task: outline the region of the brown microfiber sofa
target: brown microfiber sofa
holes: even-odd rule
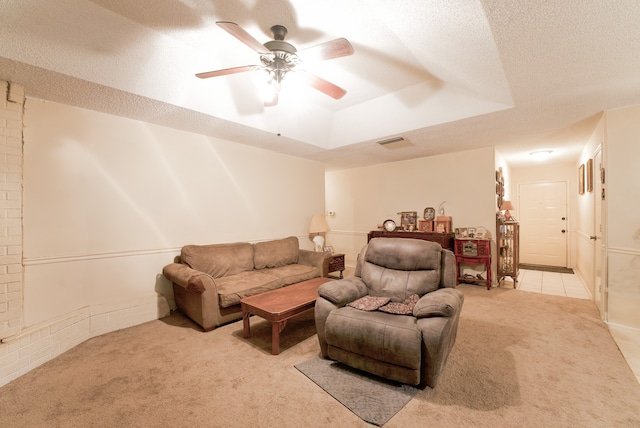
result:
[[[207,332],[222,324],[242,318],[240,302],[242,298],[321,276],[325,259],[324,253],[300,249],[298,239],[293,236],[283,239],[254,243],[245,242],[207,245],[190,245],[184,246],[174,262],[164,267],[163,274],[168,280],[172,281],[176,305],[181,312],[197,323]]]

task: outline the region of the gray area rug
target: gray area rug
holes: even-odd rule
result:
[[[543,265],[523,264],[522,263],[518,265],[520,269],[533,270],[553,272],[561,273],[574,274],[573,269],[564,267],[547,266]]]
[[[407,404],[416,394],[420,390],[414,387],[383,379],[351,368],[343,364],[316,356],[308,361],[295,365],[296,368],[352,412],[365,421],[378,426],[382,426]]]

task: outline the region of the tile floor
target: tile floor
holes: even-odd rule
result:
[[[570,274],[528,270],[521,269],[516,287],[517,290],[528,292],[534,292],[546,294],[591,300],[591,297],[580,277],[574,274]],[[617,345],[639,382],[640,384],[640,330],[616,325],[608,324],[609,331]],[[501,283],[500,287],[505,287],[509,288],[513,287],[513,280],[510,278],[505,278]]]

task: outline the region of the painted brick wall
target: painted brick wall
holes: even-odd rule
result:
[[[91,314],[88,307],[42,325],[23,328],[23,297],[22,222],[23,114],[25,98],[24,88],[0,80],[0,278],[0,387],[5,384],[80,343],[90,337]]]
[[[8,337],[19,332],[22,326],[23,310],[22,300],[23,292],[22,288],[23,280],[22,253],[22,186],[23,144],[22,131],[24,100],[24,88],[0,80],[0,238],[0,339]]]
[[[156,293],[126,301],[85,307],[37,325],[24,326],[23,318],[23,287],[24,283],[22,206],[23,188],[23,113],[25,102],[24,88],[0,80],[0,387],[92,337],[153,320],[168,315],[169,309],[166,299]]]

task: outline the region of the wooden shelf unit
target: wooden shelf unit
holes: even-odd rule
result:
[[[517,279],[519,274],[519,224],[515,221],[506,221],[498,218],[496,226],[497,258],[497,270],[498,284],[506,277],[511,277],[514,282],[514,288],[516,288]]]

